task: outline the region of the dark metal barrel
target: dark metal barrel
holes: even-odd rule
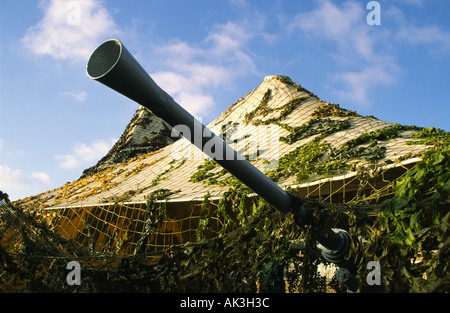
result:
[[[163,90],[157,85],[119,40],[113,39],[105,42],[95,50],[88,61],[87,72],[89,77],[102,83],[147,108],[170,125],[175,128],[179,125],[186,125],[194,136],[187,138],[195,145],[256,193],[281,212],[286,213],[292,210],[293,200],[289,194],[282,189],[231,147],[178,104]],[[214,153],[209,149],[203,149],[206,143],[215,147]],[[218,156],[217,151],[221,151]]]

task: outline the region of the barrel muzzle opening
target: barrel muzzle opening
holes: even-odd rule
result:
[[[89,77],[93,79],[97,79],[105,75],[116,65],[120,58],[122,51],[122,45],[120,41],[116,39],[112,39],[105,42],[98,47],[92,54],[88,62],[87,67],[87,73]]]

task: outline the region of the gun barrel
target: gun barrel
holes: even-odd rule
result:
[[[266,176],[219,137],[211,131],[182,107],[174,101],[174,99],[158,86],[120,41],[116,39],[112,39],[105,42],[94,51],[87,64],[87,73],[89,77],[109,87],[147,108],[170,125],[175,128],[179,125],[186,125],[194,136],[187,137],[191,142],[256,193],[281,212],[285,213],[290,212],[294,204],[294,199],[285,191]],[[217,157],[217,153],[212,153],[210,149],[203,149],[207,141],[222,152],[222,157]],[[201,140],[194,140],[197,134],[201,134]]]

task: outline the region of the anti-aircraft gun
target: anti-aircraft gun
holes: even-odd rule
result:
[[[355,270],[351,263],[346,258],[350,249],[351,239],[347,231],[340,229],[332,229],[319,223],[298,197],[292,195],[281,188],[266,176],[241,155],[178,104],[163,90],[159,87],[118,39],[111,39],[100,45],[92,54],[87,65],[87,73],[89,77],[111,88],[150,110],[174,128],[181,125],[188,128],[194,135],[187,138],[198,148],[205,153],[276,209],[284,213],[292,212],[299,226],[311,225],[324,258],[340,267],[337,276],[339,281],[350,290],[354,291],[358,289],[359,283],[354,277]],[[212,145],[215,149],[204,149],[206,144]]]

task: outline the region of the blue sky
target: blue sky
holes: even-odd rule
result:
[[[428,127],[433,126],[450,131],[450,24],[449,20],[450,4],[449,0],[379,0],[379,12],[366,5],[371,1],[233,0],[129,0],[77,0],[0,0],[1,27],[0,88],[0,188],[15,199],[39,193],[77,179],[84,169],[96,163],[118,139],[137,108],[136,104],[87,77],[85,69],[90,53],[106,39],[119,38],[147,70],[157,83],[193,114],[207,123],[260,84],[266,75],[280,74],[288,76],[326,101],[338,103],[343,107],[390,122]],[[381,25],[369,25],[366,16],[371,13],[379,13]]]

